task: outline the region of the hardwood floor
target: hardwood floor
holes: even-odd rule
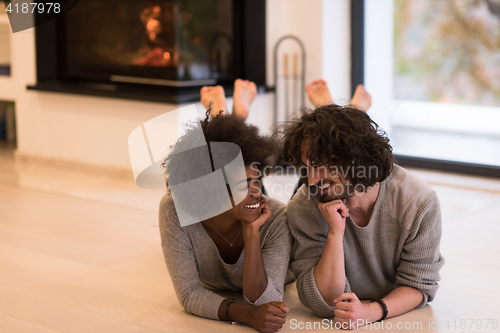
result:
[[[249,332],[254,332],[249,327],[195,317],[186,313],[178,302],[165,266],[161,250],[157,219],[158,201],[163,192],[142,190],[130,180],[104,178],[66,171],[45,170],[15,166],[10,155],[4,153],[0,158],[0,332]],[[389,320],[395,332],[500,332],[500,327],[493,328],[491,321],[488,330],[484,328],[486,318],[500,320],[500,241],[500,181],[415,170],[437,190],[442,205],[444,218],[442,250],[446,263],[442,270],[442,279],[436,300],[426,307]],[[285,302],[291,311],[281,332],[292,332],[308,322],[320,332],[321,319],[313,316],[298,300],[295,283],[286,287]],[[429,328],[429,323],[438,322],[438,329]],[[364,327],[359,330],[377,331],[382,329]],[[460,329],[461,321],[466,320],[466,328]],[[478,329],[479,318],[483,320],[483,327]],[[396,328],[399,322],[404,328]]]

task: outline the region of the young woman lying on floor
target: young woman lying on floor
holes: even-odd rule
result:
[[[159,218],[163,253],[178,299],[187,312],[206,318],[247,323],[260,332],[275,332],[281,328],[289,311],[282,301],[283,297],[291,249],[291,239],[285,217],[285,205],[262,194],[261,173],[253,163],[257,162],[261,169],[265,167],[266,163],[276,152],[276,145],[270,137],[260,136],[257,128],[243,121],[248,115],[248,109],[256,94],[255,84],[247,81],[238,80],[235,84],[234,107],[232,115],[225,116],[225,99],[222,87],[204,87],[201,91],[201,101],[207,108],[207,118],[200,124],[207,142],[229,142],[239,145],[244,163],[246,177],[235,191],[248,191],[243,201],[219,215],[184,227],[180,224],[172,197],[168,192],[161,200]],[[191,163],[204,163],[199,156],[193,156],[190,160],[166,161],[167,175],[170,168],[178,169]],[[238,303],[220,296],[215,291],[231,291],[242,292],[245,303]],[[190,134],[189,129],[183,137]],[[212,119],[208,116],[211,111]]]

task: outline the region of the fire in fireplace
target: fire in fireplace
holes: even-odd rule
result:
[[[167,94],[174,103],[194,99],[201,85],[221,84],[229,87],[236,78],[241,77],[255,81],[260,86],[265,86],[265,0],[81,0],[78,5],[60,20],[36,27],[38,75],[38,83],[31,89],[52,90],[89,94],[93,90],[99,90],[97,94],[128,98],[151,99],[146,95],[155,93],[161,86],[163,95]],[[53,65],[47,67],[47,61]]]
[[[200,80],[215,83],[215,79],[234,80],[236,75],[232,61],[234,39],[232,0],[189,0],[181,1],[165,0],[159,1],[85,0],[69,13],[66,22],[66,70],[68,76],[100,78],[107,75],[113,80],[126,80],[134,82],[133,77],[142,78],[141,82],[147,82],[144,78],[163,79],[166,84],[176,85],[183,84],[198,85]]]

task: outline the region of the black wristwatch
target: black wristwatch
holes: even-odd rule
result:
[[[235,299],[226,299],[226,301],[228,301],[226,309],[226,322],[227,320],[229,324],[232,324],[233,322],[234,321],[230,320],[228,316],[229,312],[229,308],[231,304],[235,303]]]
[[[387,306],[383,300],[381,299],[383,298],[377,298],[375,299],[374,299],[370,302],[378,302],[381,306],[383,310],[383,317],[379,320],[375,321],[378,322],[382,321],[386,319],[388,314],[388,310]]]

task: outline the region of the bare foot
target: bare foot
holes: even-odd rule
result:
[[[359,84],[356,88],[354,95],[350,103],[352,105],[357,107],[362,110],[366,112],[371,106],[372,99],[371,96],[366,90],[362,84]]]
[[[234,91],[233,96],[234,100],[233,109],[233,114],[243,119],[247,118],[249,114],[249,109],[251,104],[255,98],[257,94],[257,87],[255,83],[250,81],[246,80],[237,79],[234,84]]]
[[[227,114],[225,95],[224,90],[222,86],[203,86],[200,91],[201,98],[201,102],[208,111],[211,102],[213,102],[212,108],[210,114],[212,118],[218,116],[221,110],[223,111],[223,114]]]
[[[323,79],[319,79],[307,84],[305,90],[311,103],[316,107],[323,105],[327,105],[333,103],[327,84]]]

